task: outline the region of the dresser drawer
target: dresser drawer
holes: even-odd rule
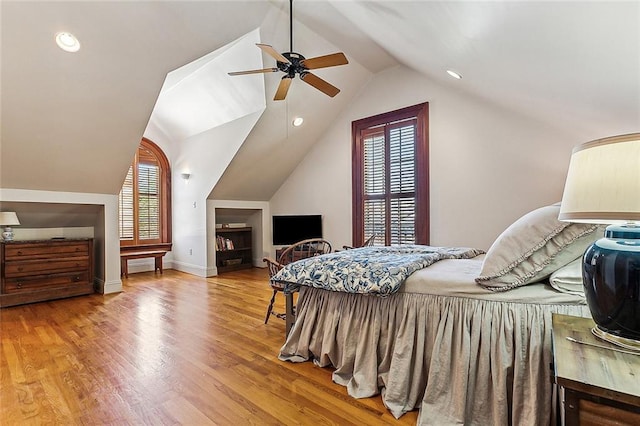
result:
[[[54,259],[47,261],[36,260],[32,261],[9,262],[5,263],[4,278],[21,277],[35,275],[54,274],[64,272],[70,272],[87,270],[89,266],[89,257],[72,257],[74,258]]]
[[[63,287],[67,287],[70,285],[84,285],[90,283],[87,271],[82,271],[75,273],[67,273],[42,276],[33,276],[18,278],[7,278],[4,283],[3,293],[13,293],[25,291],[25,292],[32,291],[35,289],[39,290],[48,288]]]
[[[45,243],[17,244],[6,245],[4,255],[5,261],[9,261],[35,259],[65,257],[76,255],[88,255],[89,245],[85,242],[63,242],[53,245]]]
[[[580,425],[614,426],[627,425],[640,425],[640,408],[636,407],[634,413],[634,408],[630,406],[625,407],[625,409],[581,399],[579,402],[579,412],[578,416]]]
[[[89,294],[94,293],[94,261],[93,238],[66,238],[62,239],[20,241],[0,241],[0,308],[30,303]]]

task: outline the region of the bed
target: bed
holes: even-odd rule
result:
[[[599,236],[598,227],[557,222],[558,204],[534,210],[507,228],[486,253],[466,251],[461,258],[444,257],[407,273],[396,290],[386,292],[377,287],[370,293],[327,290],[318,282],[327,273],[316,270],[318,263],[330,263],[336,254],[324,255],[328,258],[304,260],[286,267],[275,279],[285,283],[288,293],[299,290],[295,322],[279,354],[280,360],[295,362],[312,361],[320,367],[334,367],[333,381],[346,387],[351,397],[362,398],[380,394],[385,405],[396,418],[411,410],[419,409],[418,425],[464,425],[546,425],[555,421],[553,412],[554,390],[551,379],[551,314],[558,313],[579,316],[590,316],[573,266],[586,247]],[[353,279],[343,271],[334,281]],[[390,277],[399,271],[391,269]]]

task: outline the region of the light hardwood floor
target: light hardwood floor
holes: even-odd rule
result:
[[[277,354],[284,338],[284,321],[272,316],[267,325],[262,324],[271,292],[268,287],[266,270],[255,268],[206,279],[170,270],[161,275],[151,273],[131,274],[124,282],[124,292],[113,295],[93,295],[0,309],[1,350],[0,357],[0,421],[1,425],[28,424],[106,424],[263,425],[338,424],[343,425],[416,424],[417,412],[411,412],[396,421],[384,407],[379,396],[357,400],[347,395],[345,388],[332,382],[330,369],[316,367],[310,362],[296,364],[278,361]],[[278,295],[276,311],[284,311],[283,297]]]

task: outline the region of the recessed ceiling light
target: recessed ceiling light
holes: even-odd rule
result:
[[[446,72],[452,77],[458,79],[462,79],[462,75],[456,72],[451,70],[447,70]]]
[[[56,34],[55,39],[58,46],[63,50],[69,52],[77,52],[80,48],[80,44],[77,38],[73,34],[66,32],[60,32]]]
[[[298,127],[302,125],[304,121],[305,120],[301,117],[296,117],[293,121],[292,123],[294,127]]]

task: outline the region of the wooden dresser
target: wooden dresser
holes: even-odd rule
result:
[[[93,239],[85,238],[81,239],[63,239],[16,241],[0,241],[0,307],[4,307],[80,295],[90,294],[94,292],[94,276]]]

